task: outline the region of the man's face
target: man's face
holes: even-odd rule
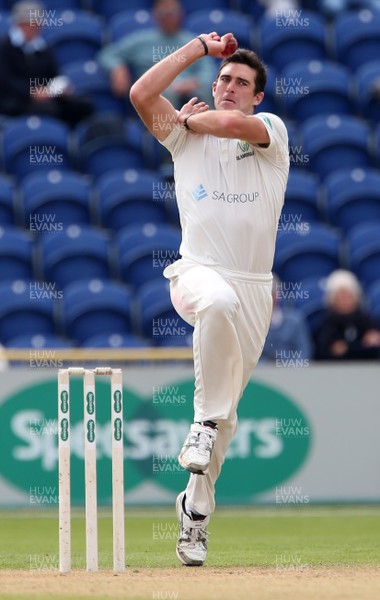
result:
[[[158,26],[164,33],[169,35],[174,34],[181,28],[182,20],[183,15],[181,6],[178,4],[177,0],[169,0],[161,2],[155,9],[154,16]]]
[[[247,65],[236,63],[228,63],[222,70],[217,81],[213,83],[213,91],[215,110],[239,110],[248,115],[252,114],[255,106],[261,102],[264,96],[264,92],[255,93],[255,83],[256,71]]]

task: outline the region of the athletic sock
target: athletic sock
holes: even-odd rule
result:
[[[185,512],[192,520],[196,521],[203,520],[205,519],[207,515],[203,515],[196,512],[197,511],[190,510],[185,499],[183,506]]]
[[[215,430],[216,429],[217,431],[218,426],[216,422],[211,420],[207,420],[202,422],[196,422],[204,426],[209,427]]]

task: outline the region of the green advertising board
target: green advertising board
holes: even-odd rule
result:
[[[218,502],[222,504],[238,504],[251,503],[258,494],[275,488],[295,474],[303,464],[310,450],[311,438],[310,426],[304,414],[291,398],[275,388],[252,381],[248,385],[239,406],[239,429],[231,445],[216,488]],[[177,457],[193,417],[193,380],[182,380],[169,385],[154,387],[149,397],[143,397],[124,386],[124,412],[125,491],[130,492],[148,481],[162,490],[175,494],[186,486],[188,475],[178,464]],[[0,468],[0,476],[17,490],[24,492],[30,504],[39,505],[58,503],[57,400],[57,381],[53,378],[29,385],[8,396],[0,406],[0,437],[2,445]],[[111,472],[110,389],[108,381],[96,381],[96,436],[98,467],[98,500],[100,504],[111,504]],[[73,504],[84,504],[84,476],[83,385],[81,379],[73,378],[71,382],[70,430],[71,456],[71,490]],[[143,502],[155,503],[153,494]],[[92,408],[94,398],[86,398]]]

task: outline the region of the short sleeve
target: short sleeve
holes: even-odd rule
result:
[[[288,134],[284,123],[278,116],[270,113],[259,113],[254,117],[261,120],[264,124],[267,130],[270,140],[269,146],[266,147],[255,145],[255,150],[273,163],[284,166],[289,164]]]

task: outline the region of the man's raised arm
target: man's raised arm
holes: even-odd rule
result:
[[[224,58],[232,54],[237,49],[237,44],[232,32],[220,37],[215,31],[195,38],[153,66],[137,80],[130,90],[130,98],[132,103],[147,127],[158,140],[163,141],[177,124],[177,111],[168,100],[161,95],[165,91],[178,75],[194,62],[207,54],[219,58]],[[160,123],[165,123],[165,127],[160,127]]]

